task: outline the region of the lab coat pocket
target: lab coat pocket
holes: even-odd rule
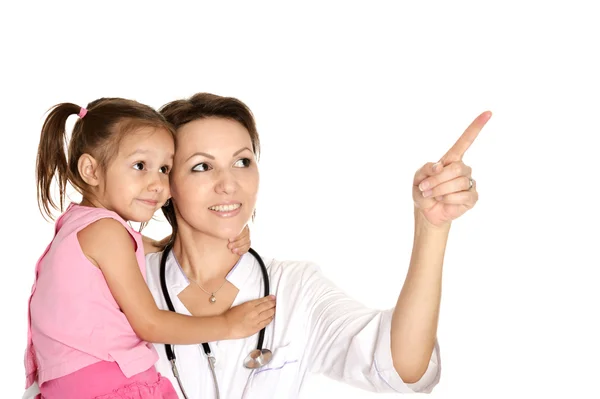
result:
[[[252,392],[278,392],[272,397],[287,397],[287,390],[294,389],[294,385],[299,379],[299,357],[292,349],[289,344],[278,348],[274,349],[271,361],[266,365],[255,371],[252,380]]]

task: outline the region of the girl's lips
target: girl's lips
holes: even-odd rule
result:
[[[158,204],[158,201],[154,200],[137,199],[141,202],[147,205],[154,207]]]

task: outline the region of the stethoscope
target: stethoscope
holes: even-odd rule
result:
[[[272,357],[272,352],[268,349],[262,349],[266,328],[265,326],[259,333],[257,349],[251,351],[244,361],[244,367],[251,369],[257,369],[269,363]],[[170,311],[175,312],[175,310],[168,291],[166,281],[166,261],[169,253],[172,249],[172,244],[168,244],[163,251],[160,264],[160,280],[163,296]],[[189,399],[183,387],[176,364],[176,358],[174,350],[174,345],[165,344],[165,349],[167,357],[171,365],[173,374],[177,381],[184,398]],[[264,297],[268,296],[270,293],[268,272],[262,259],[257,252],[251,248],[247,251],[259,262],[263,276],[264,288]],[[215,370],[215,363],[216,361],[207,342],[202,344],[205,353],[208,359],[215,386],[216,399],[220,398],[219,390]]]

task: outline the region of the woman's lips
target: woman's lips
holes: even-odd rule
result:
[[[220,204],[214,205],[208,208],[212,213],[221,217],[232,217],[238,215],[240,212],[241,207],[241,203],[230,203],[228,204]]]

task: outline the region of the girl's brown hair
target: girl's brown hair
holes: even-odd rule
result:
[[[36,171],[38,205],[43,215],[53,219],[52,209],[63,211],[67,181],[82,195],[88,191],[88,186],[79,174],[78,167],[79,158],[84,154],[89,154],[97,160],[103,170],[117,153],[120,141],[129,132],[145,127],[162,128],[174,133],[172,128],[159,112],[148,106],[135,101],[119,98],[101,98],[90,103],[83,110],[80,106],[70,103],[62,103],[52,107],[43,125],[37,154]],[[80,119],[76,121],[69,141],[66,135],[66,121],[72,115],[81,115]],[[52,198],[51,188],[54,179],[58,180],[59,202]]]
[[[246,104],[235,98],[231,97],[225,97],[208,93],[198,93],[187,99],[177,100],[168,103],[158,110],[164,117],[176,130],[188,123],[196,120],[213,117],[234,120],[241,124],[249,133],[252,144],[252,150],[258,160],[260,149],[260,142],[254,117],[251,111]],[[171,244],[174,240],[177,233],[177,224],[175,211],[173,201],[169,201],[162,209],[167,220],[172,227]]]

